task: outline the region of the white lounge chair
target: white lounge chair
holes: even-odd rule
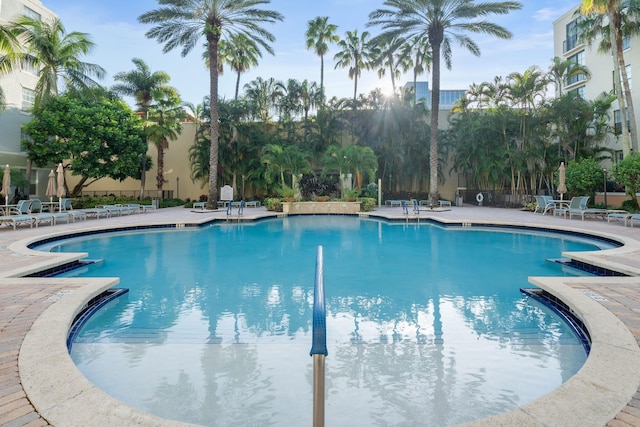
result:
[[[25,224],[29,224],[32,229],[34,222],[37,225],[36,221],[30,213],[29,209],[31,201],[27,200],[22,200],[18,202],[17,207],[8,207],[8,215],[4,215],[0,216],[0,224],[4,224],[11,225],[15,231],[18,225]]]

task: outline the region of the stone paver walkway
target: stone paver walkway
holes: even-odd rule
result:
[[[68,255],[40,253],[26,249],[25,244],[51,234],[65,234],[88,229],[109,229],[153,223],[176,223],[195,224],[217,219],[226,219],[225,211],[209,212],[197,212],[182,208],[172,208],[129,216],[95,220],[80,221],[76,223],[28,229],[21,227],[15,231],[7,227],[0,227],[0,426],[44,426],[49,425],[31,405],[22,387],[18,370],[18,357],[22,341],[32,324],[47,307],[76,285],[68,283],[59,283],[46,279],[14,279],[51,265],[68,261]],[[469,207],[465,207],[443,212],[421,213],[420,218],[434,217],[444,222],[471,223],[504,223],[558,228],[564,230],[581,231],[623,239],[639,250],[631,252],[625,251],[604,256],[595,255],[586,259],[604,265],[622,266],[626,271],[640,276],[640,227],[633,228],[625,227],[620,223],[609,223],[599,220],[572,220],[515,210]],[[623,321],[640,344],[640,291],[635,285],[608,283],[573,286],[587,288],[605,297],[601,304]],[[606,425],[613,427],[640,426],[640,390],[622,411]],[[380,208],[374,214],[390,218],[404,219],[401,208]],[[265,215],[274,215],[261,208],[246,208],[242,219],[248,220]]]

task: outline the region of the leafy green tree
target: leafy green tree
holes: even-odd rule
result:
[[[433,205],[437,199],[438,187],[438,123],[440,88],[440,60],[444,59],[446,67],[451,70],[452,42],[457,42],[477,57],[480,53],[479,45],[465,33],[484,33],[504,39],[511,38],[511,33],[501,26],[481,18],[490,15],[501,15],[522,8],[521,3],[516,1],[486,2],[476,3],[472,1],[448,0],[435,1],[423,0],[385,0],[384,4],[388,9],[377,9],[369,15],[369,25],[382,27],[384,37],[390,38],[401,37],[408,39],[427,39],[432,53],[431,115],[430,172],[430,201]]]
[[[82,61],[82,57],[90,53],[94,45],[87,33],[73,32],[68,33],[60,20],[56,18],[51,23],[41,20],[26,16],[20,16],[12,26],[14,34],[26,44],[25,60],[29,60],[39,69],[34,106],[39,106],[47,97],[59,95],[59,80],[61,80],[65,87],[72,87],[80,89],[99,85],[92,77],[100,79],[104,77],[106,71],[98,65]]]
[[[219,41],[234,34],[241,33],[270,53],[274,53],[269,43],[275,40],[274,36],[260,25],[264,23],[273,23],[283,20],[283,16],[278,12],[256,8],[257,5],[270,4],[270,0],[222,0],[218,1],[200,0],[159,0],[159,5],[167,5],[143,14],[138,18],[141,23],[157,24],[146,33],[147,37],[157,39],[159,43],[164,43],[163,52],[168,52],[182,45],[181,56],[186,56],[196,45],[199,39],[205,38],[208,51],[210,82],[210,162],[208,209],[217,210],[218,189],[217,175],[219,156],[219,120],[218,93],[219,53]]]
[[[640,192],[640,154],[636,153],[632,153],[624,158],[615,165],[613,172],[615,178],[617,182],[631,188],[634,194]],[[625,200],[625,205],[634,210],[638,210],[638,205],[636,197],[626,201]]]
[[[107,177],[121,181],[129,177],[139,179],[140,173],[140,158],[146,155],[146,141],[141,119],[122,101],[113,96],[79,97],[75,92],[61,96],[49,98],[45,104],[34,108],[32,120],[23,126],[23,130],[29,138],[22,141],[22,147],[27,153],[28,158],[37,165],[43,167],[54,162],[65,162],[65,169],[71,170],[72,174],[80,176],[80,180],[69,194],[73,197],[77,197],[83,188],[100,179]]]
[[[576,162],[572,162],[567,165],[566,172],[566,185],[569,192],[574,196],[585,195],[589,195],[592,201],[596,189],[602,181],[603,177],[602,167],[592,158],[585,158]]]
[[[305,34],[306,40],[306,45],[307,49],[313,49],[316,54],[320,57],[321,62],[320,87],[321,99],[324,100],[324,55],[329,51],[329,44],[339,42],[339,36],[335,34],[338,28],[336,25],[328,23],[328,17],[322,17],[318,16],[313,20],[309,21],[307,30]]]

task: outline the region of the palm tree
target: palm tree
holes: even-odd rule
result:
[[[143,113],[145,121],[148,119],[148,114],[149,108],[153,100],[153,95],[158,89],[166,87],[170,80],[170,76],[165,71],[158,71],[152,72],[143,59],[133,57],[132,61],[136,68],[135,70],[116,73],[113,78],[117,83],[112,86],[111,90],[120,95],[129,96],[134,98],[139,112]]]
[[[366,31],[359,35],[357,30],[352,31],[347,31],[344,38],[337,43],[342,50],[333,57],[336,62],[335,68],[349,68],[349,78],[354,80],[354,91],[353,100],[355,103],[357,96],[357,89],[358,79],[361,75],[362,69],[368,69],[374,62],[375,57],[372,48],[368,39],[370,34]]]
[[[219,65],[221,69],[224,61],[236,72],[237,76],[235,88],[235,95],[234,100],[238,99],[241,74],[249,70],[250,67],[258,65],[258,59],[263,56],[258,45],[255,41],[248,38],[244,33],[231,34],[229,41],[221,40],[219,44],[219,59],[221,62]]]
[[[601,40],[598,50],[602,52],[611,51],[614,69],[614,84],[623,123],[625,122],[624,117],[629,113],[630,136],[628,126],[622,126],[623,156],[630,154],[634,147],[637,149],[638,140],[632,99],[623,52],[623,29],[628,29],[629,35],[638,33],[636,22],[637,16],[630,17],[622,10],[629,6],[629,2],[617,0],[582,0],[579,11],[585,17],[580,25],[581,38],[590,44],[597,39]],[[628,17],[633,22],[628,22]]]
[[[149,122],[146,128],[147,139],[156,145],[157,151],[157,172],[156,185],[161,195],[163,186],[165,181],[164,176],[164,151],[169,148],[169,141],[176,140],[182,129],[181,120],[185,117],[180,98],[175,90],[171,91],[164,89],[157,89],[153,95],[156,102],[150,106],[148,118]]]
[[[29,60],[39,69],[34,106],[38,106],[50,96],[55,96],[59,94],[59,80],[62,80],[63,86],[81,89],[99,85],[92,77],[102,79],[106,71],[100,66],[82,61],[81,57],[88,54],[94,46],[87,33],[75,32],[68,33],[59,19],[54,19],[50,24],[44,21],[21,15],[12,25],[12,29],[17,38],[25,44],[26,50],[25,60]]]
[[[275,109],[275,103],[278,97],[279,93],[277,82],[272,78],[265,80],[258,76],[256,79],[244,85],[245,92],[245,96],[252,108],[253,116],[266,124],[270,120],[272,111]]]
[[[132,61],[136,68],[130,71],[116,73],[113,78],[117,83],[112,86],[111,90],[120,95],[129,96],[134,98],[137,106],[137,111],[142,114],[146,129],[149,118],[149,110],[154,100],[154,95],[163,97],[175,90],[168,86],[170,79],[169,75],[163,71],[158,71],[152,72],[144,60],[137,58],[133,58]],[[144,198],[144,193],[146,181],[147,161],[147,156],[142,156],[140,181],[140,198]]]
[[[551,65],[549,71],[552,80],[555,86],[558,97],[562,97],[563,95],[562,89],[570,79],[582,76],[586,79],[590,78],[591,74],[587,67],[572,60],[564,60],[559,57],[554,57]]]
[[[22,57],[22,52],[18,41],[15,35],[10,28],[0,24],[0,75],[2,75],[10,73],[18,63]],[[5,101],[4,92],[0,86],[0,109],[4,111],[5,107]]]
[[[522,7],[520,2],[512,1],[475,3],[471,0],[442,0],[438,1],[422,0],[387,0],[383,3],[389,9],[377,9],[369,15],[369,26],[381,26],[386,37],[403,37],[408,40],[416,38],[427,39],[431,48],[432,56],[431,114],[430,175],[430,203],[433,205],[437,199],[438,187],[438,121],[440,90],[440,61],[442,57],[448,69],[451,69],[452,41],[457,42],[477,57],[480,53],[479,45],[465,33],[484,33],[504,39],[511,38],[511,33],[501,26],[479,18],[494,14],[504,14]]]
[[[316,17],[315,19],[308,22],[308,27],[305,34],[306,38],[306,43],[307,49],[313,49],[316,54],[320,57],[321,61],[320,89],[324,101],[324,88],[323,84],[324,78],[324,55],[329,51],[329,44],[339,42],[339,36],[335,34],[338,28],[336,25],[328,23],[328,17]]]
[[[208,209],[217,210],[218,189],[217,185],[219,124],[218,93],[218,49],[220,40],[240,32],[272,54],[273,50],[268,43],[274,41],[275,37],[260,25],[264,23],[272,23],[283,20],[283,16],[278,12],[256,8],[257,5],[269,4],[270,0],[159,0],[160,4],[166,6],[142,14],[138,19],[143,23],[157,24],[146,33],[147,37],[157,39],[159,43],[164,43],[163,52],[168,52],[182,45],[181,55],[185,56],[194,48],[201,37],[205,38],[208,50],[210,81],[210,134],[211,140]]]

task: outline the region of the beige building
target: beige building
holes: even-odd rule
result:
[[[38,70],[24,62],[9,75],[0,75],[0,86],[4,92],[6,110],[0,113],[0,165],[10,164],[11,170],[26,171],[27,162],[26,153],[20,149],[20,142],[22,138],[21,129],[22,125],[30,120],[29,110],[33,104],[38,76],[37,75]],[[20,15],[25,15],[44,20],[52,20],[57,16],[38,0],[0,0],[0,24],[5,26],[12,22]],[[36,169],[32,173],[29,193],[34,194],[45,194],[50,168]]]
[[[191,182],[191,170],[189,158],[189,149],[193,144],[195,133],[195,123],[185,122],[182,126],[182,131],[177,140],[169,142],[169,148],[164,150],[164,171],[165,183],[162,190],[165,198],[174,197],[184,199],[198,200],[200,196],[208,194],[208,185],[202,187],[200,182]],[[103,195],[107,194],[139,196],[141,189],[141,181],[133,179],[127,179],[122,182],[109,179],[100,179],[82,191],[84,195]],[[156,179],[157,173],[157,150],[154,144],[149,144],[148,153],[152,160],[154,166],[146,173],[145,194],[151,197],[161,196],[157,193]],[[67,182],[71,188],[79,179],[67,174]],[[227,183],[219,183],[224,186]]]
[[[602,93],[614,90],[613,67],[612,57],[610,53],[601,53],[597,51],[597,43],[590,46],[581,43],[578,38],[577,19],[575,15],[579,5],[577,5],[553,22],[554,40],[554,56],[574,61],[587,67],[591,74],[591,79],[585,79],[583,75],[571,79],[563,84],[562,93],[574,91],[584,98],[592,100]],[[633,81],[634,69],[640,62],[640,37],[624,38],[624,56],[628,78],[631,86],[636,117],[636,129],[640,124],[638,120],[640,116],[640,101],[633,91]],[[610,135],[607,146],[615,151],[613,162],[618,162],[622,158],[623,148],[621,135]],[[611,125],[620,130],[622,125],[622,115],[616,100],[612,106],[611,117]],[[607,162],[602,166],[609,167],[611,162]],[[638,151],[637,145],[631,148]]]

